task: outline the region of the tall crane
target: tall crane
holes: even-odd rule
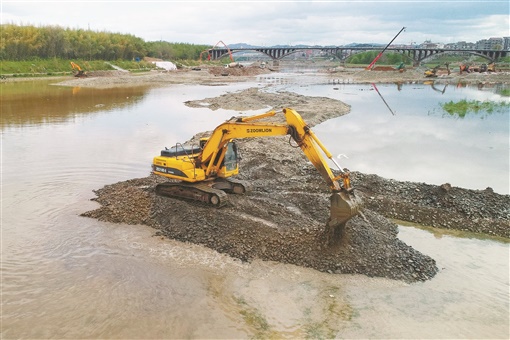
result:
[[[400,34],[401,32],[405,30],[406,27],[403,27],[386,46],[374,59],[369,66],[367,66],[366,70],[372,70],[375,64],[380,58],[385,51]]]
[[[208,57],[207,57],[209,61],[210,59],[210,50],[214,49],[215,48],[221,43],[227,50],[231,61],[234,62],[234,59],[231,51],[227,45],[222,41],[220,40],[210,49],[202,51],[199,58],[200,62],[202,59],[202,55],[205,53],[207,53]]]

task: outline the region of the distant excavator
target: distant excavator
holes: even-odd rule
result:
[[[470,66],[467,64],[460,64],[459,67],[459,74],[476,72],[482,73],[487,72],[496,72],[496,70],[495,63],[491,63],[489,64],[482,64],[478,67],[474,66]]]
[[[431,69],[428,69],[424,72],[424,76],[428,78],[435,77],[437,77],[437,71],[439,70],[440,66],[441,65],[438,65]]]
[[[169,149],[162,150],[159,156],[154,157],[152,165],[152,173],[178,181],[170,181],[158,184],[155,189],[157,195],[199,201],[215,207],[222,207],[229,199],[226,193],[243,194],[249,190],[248,182],[230,178],[239,173],[239,160],[238,149],[234,139],[267,137],[288,135],[301,149],[325,180],[331,190],[330,203],[330,217],[327,225],[333,229],[345,223],[360,212],[362,204],[361,199],[356,196],[350,182],[349,172],[340,167],[329,152],[295,110],[286,107],[283,111],[286,123],[273,123],[260,120],[275,115],[275,111],[249,117],[234,117],[219,126],[214,130],[209,138],[200,138],[200,145],[194,147],[177,144]],[[323,157],[322,152],[338,167],[340,174],[335,177]]]
[[[73,76],[78,77],[87,77],[87,74],[83,71],[79,65],[73,62],[70,62],[71,65],[73,70],[77,70],[77,73]]]
[[[441,66],[442,65],[438,65],[434,67],[434,68],[426,70],[424,73],[425,77],[429,78],[433,77],[437,77],[437,73],[439,70]],[[446,66],[446,70],[448,75],[452,74],[451,73],[450,66],[449,68],[450,64],[451,63],[447,62],[444,65]]]

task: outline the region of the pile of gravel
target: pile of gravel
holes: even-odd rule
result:
[[[388,179],[372,174],[352,173],[353,181],[359,189],[363,191],[367,196],[365,203],[367,207],[389,218],[401,220],[439,228],[460,230],[510,238],[510,196],[496,193],[490,188],[482,190],[475,190],[453,187],[448,183],[439,186],[422,183],[399,181]]]
[[[352,273],[396,279],[410,282],[427,280],[434,276],[438,270],[433,259],[415,250],[398,239],[398,226],[371,209],[364,209],[363,213],[353,218],[340,228],[334,240],[326,225],[329,215],[329,189],[314,167],[282,137],[268,140],[255,139],[242,141],[243,158],[240,179],[250,180],[254,190],[244,195],[230,195],[230,202],[227,206],[217,209],[198,203],[158,196],[154,192],[155,185],[166,180],[153,175],[109,185],[96,191],[97,201],[102,207],[82,215],[106,221],[148,225],[158,230],[155,234],[178,240],[202,245],[245,261],[256,258],[308,267],[331,273]],[[275,149],[267,143],[275,143],[280,147]],[[267,154],[267,147],[278,152]]]

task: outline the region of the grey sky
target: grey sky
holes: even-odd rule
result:
[[[18,1],[1,0],[1,22],[28,25],[56,25],[67,28],[78,28],[131,34],[147,41],[162,40],[166,41],[213,45],[221,40],[227,44],[240,43],[267,46],[285,44],[344,45],[352,42],[367,43],[372,42],[387,43],[405,26],[406,30],[400,34],[395,43],[420,43],[426,40],[445,43],[461,41],[475,42],[483,38],[510,36],[508,0],[482,0],[478,1],[460,0],[426,0],[418,1],[406,0],[308,1],[163,1],[114,1]]]

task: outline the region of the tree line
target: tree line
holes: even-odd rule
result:
[[[364,52],[358,53],[351,56],[347,59],[348,63],[357,64],[370,64],[377,56],[381,52],[375,51],[368,51]],[[412,60],[400,53],[395,53],[390,52],[383,54],[379,63],[386,64],[398,64],[402,62],[408,63],[412,63]]]
[[[210,47],[205,45],[198,45],[183,43],[171,43],[162,41],[152,42],[147,42],[140,38],[130,34],[114,33],[108,32],[65,28],[58,26],[46,26],[38,27],[29,25],[25,26],[10,24],[2,24],[0,28],[1,35],[0,42],[0,60],[20,61],[41,58],[53,58],[91,60],[134,60],[149,57],[171,60],[199,59],[201,52]]]

